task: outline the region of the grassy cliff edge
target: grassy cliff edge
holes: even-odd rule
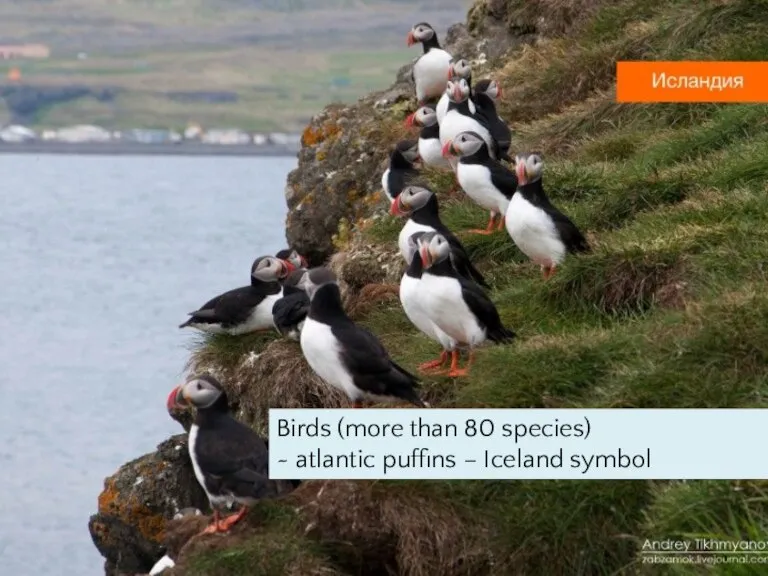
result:
[[[477,64],[481,76],[500,78],[506,94],[498,109],[517,134],[512,150],[541,150],[545,160],[545,184],[551,196],[589,236],[594,253],[569,260],[552,280],[543,284],[538,268],[525,261],[505,234],[465,239],[473,258],[494,283],[493,297],[505,322],[519,333],[519,343],[482,350],[475,372],[463,382],[437,378],[424,381],[429,400],[442,407],[765,407],[768,387],[768,105],[619,105],[613,89],[616,59],[768,60],[768,2],[764,0],[533,0],[479,1],[469,13],[469,30],[479,39],[490,25],[530,39],[503,56]],[[636,554],[643,539],[699,537],[767,539],[768,482],[746,480],[738,482],[612,481],[308,482],[284,500],[259,504],[251,521],[226,538],[194,538],[186,546],[173,573],[206,576],[245,574],[401,574],[408,575],[692,573],[686,565],[644,566]],[[360,183],[353,198],[355,219],[346,220],[332,240],[339,253],[332,261],[347,285],[347,299],[357,318],[380,336],[399,362],[414,370],[435,348],[410,325],[388,285],[402,272],[394,241],[402,223],[385,216],[374,186]],[[309,373],[296,343],[272,342],[256,337],[206,339],[194,353],[190,365],[215,369],[230,382],[242,417],[264,430],[268,406],[343,406],[346,400],[330,393]],[[441,194],[442,219],[455,231],[484,224],[486,213],[462,199],[449,196],[446,177],[429,173],[430,183]],[[405,132],[401,122],[409,107],[400,103],[386,109],[379,129],[366,134],[365,148],[382,156]],[[323,126],[334,126],[319,138],[305,139],[305,159],[344,135],[348,123],[333,124],[334,107],[323,115]],[[346,116],[371,116],[374,103],[369,99],[345,111]],[[748,566],[723,566],[724,573],[751,573]],[[346,169],[330,161],[323,166],[329,171]]]

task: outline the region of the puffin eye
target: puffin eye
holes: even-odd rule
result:
[[[196,385],[196,389],[198,390],[202,390],[202,385],[198,382]]]

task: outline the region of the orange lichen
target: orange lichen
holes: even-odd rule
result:
[[[101,514],[115,516],[130,526],[134,526],[147,539],[161,543],[165,535],[164,531],[166,522],[162,514],[154,512],[148,507],[144,505],[136,494],[132,494],[126,499],[122,499],[113,478],[105,480],[105,487],[98,499],[98,509]],[[155,471],[159,468],[164,468],[168,463],[161,462],[148,464],[142,467],[143,472]]]
[[[302,145],[306,147],[312,146],[322,141],[323,137],[322,130],[320,129],[316,130],[310,125],[308,125],[302,134]]]
[[[105,485],[104,489],[98,498],[98,509],[100,513],[105,514],[110,513],[115,505],[118,495],[116,488],[112,479],[105,480]]]

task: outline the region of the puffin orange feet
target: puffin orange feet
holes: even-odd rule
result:
[[[212,522],[200,533],[203,534],[212,534],[224,532],[225,530],[222,525],[221,521],[220,516],[217,510],[214,510]]]
[[[471,233],[485,235],[489,235],[493,233],[495,229],[495,223],[496,213],[491,212],[487,226],[485,230],[478,229],[474,229],[469,231]]]
[[[421,364],[418,368],[420,372],[424,372],[434,370],[443,366],[448,362],[449,358],[449,354],[447,351],[443,351],[439,359],[434,360]]]
[[[556,265],[552,264],[551,265],[542,267],[543,276],[545,281],[549,280],[554,274],[556,269]]]
[[[229,516],[219,523],[223,531],[227,531],[234,525],[242,519],[246,514],[248,509],[244,505],[238,512],[234,514]]]

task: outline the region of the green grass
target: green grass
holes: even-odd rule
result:
[[[519,334],[515,344],[482,349],[469,377],[458,380],[434,377],[424,380],[425,396],[436,405],[446,407],[768,407],[768,105],[698,105],[621,106],[611,101],[611,72],[605,64],[617,55],[722,58],[740,52],[756,59],[768,59],[766,2],[745,0],[690,2],[596,2],[602,6],[573,33],[530,49],[495,71],[516,95],[502,104],[504,118],[518,118],[518,148],[545,149],[544,185],[552,199],[588,234],[593,253],[569,258],[548,283],[503,232],[490,236],[462,236],[470,255],[493,285],[492,297],[504,322]],[[495,567],[476,574],[692,574],[681,566],[652,570],[640,563],[637,552],[645,539],[673,538],[768,539],[768,494],[765,482],[380,482],[377,498],[392,498],[405,492],[420,495],[432,503],[450,502],[466,520],[488,527],[486,547]],[[380,304],[361,322],[377,333],[398,362],[411,369],[438,353],[438,347],[411,327],[396,300]],[[456,232],[485,225],[487,212],[448,194],[452,179],[428,173],[429,182],[441,199],[441,219]],[[393,245],[403,222],[385,215],[366,228],[360,244]],[[721,566],[714,574],[762,574],[747,567]],[[370,569],[402,569],[395,557]],[[587,82],[575,91],[569,85],[576,80]],[[355,572],[345,565],[337,565],[345,573]],[[210,346],[201,353],[219,354]],[[534,102],[546,90],[555,91]]]

